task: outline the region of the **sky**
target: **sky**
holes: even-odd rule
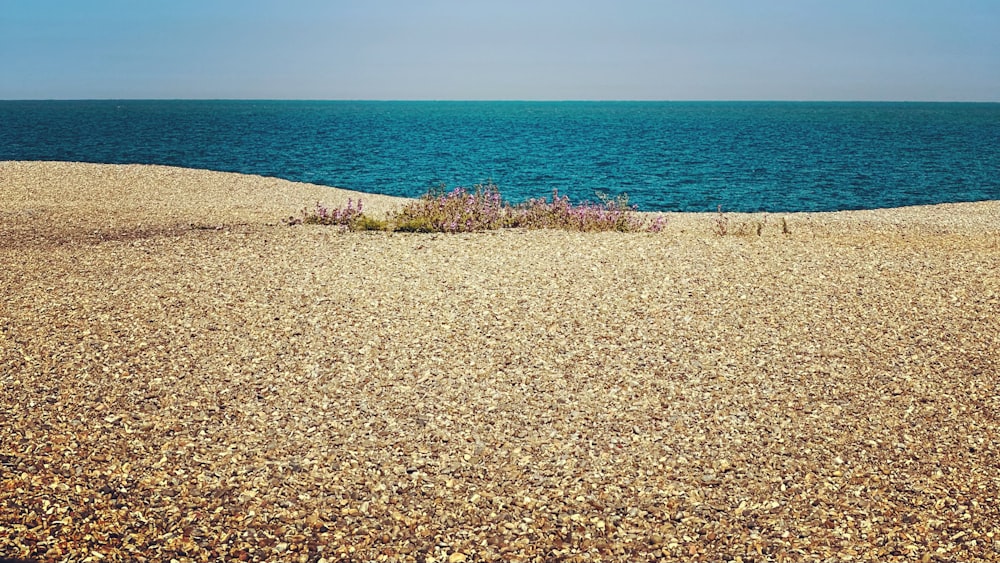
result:
[[[0,99],[332,99],[453,100],[855,100],[1000,101],[1000,0],[225,0],[0,0]]]

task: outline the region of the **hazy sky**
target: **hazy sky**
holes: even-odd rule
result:
[[[220,0],[0,0],[0,99],[61,98],[508,99],[803,100],[961,100],[1000,101],[1000,0]]]

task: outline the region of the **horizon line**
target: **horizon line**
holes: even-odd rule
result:
[[[500,102],[523,103],[568,103],[583,102],[606,103],[786,103],[967,103],[985,104],[1000,103],[1000,99],[994,100],[966,100],[880,99],[730,99],[663,99],[641,98],[636,99],[622,98],[568,98],[564,99],[546,98],[508,98],[504,99],[452,98],[272,98],[174,97],[129,98],[0,98],[1,102],[93,101],[236,101],[259,102],[454,102],[473,103],[477,102],[494,103]]]

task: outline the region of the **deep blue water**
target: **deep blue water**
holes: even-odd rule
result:
[[[112,163],[153,163],[265,175],[377,193],[415,197],[436,186],[468,186],[492,179],[511,202],[550,195],[555,188],[577,201],[595,199],[597,190],[613,196],[625,192],[642,210],[713,211],[720,205],[730,211],[823,211],[1000,199],[1000,104],[947,103],[630,102],[124,101],[0,101],[0,160],[61,160]]]

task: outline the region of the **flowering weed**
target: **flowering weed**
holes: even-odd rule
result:
[[[530,200],[514,208],[514,221],[515,226],[537,229],[542,228],[551,228],[580,231],[609,231],[632,232],[653,229],[638,212],[637,206],[629,206],[627,196],[620,196],[612,199],[601,195],[602,203],[585,202],[573,205],[567,196],[561,196],[554,190],[551,201],[544,198]],[[654,222],[657,232],[662,229],[662,221]]]
[[[580,231],[661,232],[667,220],[661,215],[651,221],[638,212],[637,207],[628,203],[628,198],[624,195],[613,198],[601,195],[601,203],[572,204],[567,196],[561,196],[555,190],[551,199],[537,198],[515,206],[503,200],[496,184],[487,183],[468,190],[461,187],[448,191],[441,189],[431,191],[392,214],[383,222],[363,215],[361,201],[355,207],[351,199],[345,208],[330,209],[318,203],[312,212],[303,211],[303,219],[289,219],[290,224],[313,224],[338,225],[349,230],[384,230],[406,232],[440,232],[451,233],[485,231],[504,228],[557,229]]]
[[[363,214],[363,205],[360,198],[357,202],[356,208],[352,199],[349,199],[345,208],[329,208],[318,201],[311,212],[303,209],[301,219],[289,218],[288,224],[309,224],[336,225],[349,230],[356,230],[357,224],[363,218],[367,219]]]
[[[406,230],[415,225],[420,227],[419,231],[444,232],[450,233],[492,230],[508,226],[510,206],[502,200],[498,189],[493,183],[475,186],[473,192],[460,187],[448,192],[441,191],[431,192],[404,207],[393,219],[397,226],[402,226]]]

